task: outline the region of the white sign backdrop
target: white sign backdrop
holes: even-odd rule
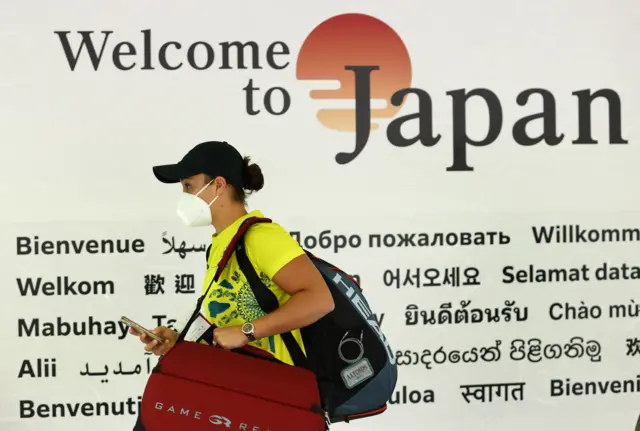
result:
[[[0,249],[4,298],[1,302],[0,428],[7,431],[132,429],[149,369],[154,363],[134,338],[125,336],[117,318],[125,314],[145,325],[172,324],[192,305],[201,289],[209,230],[182,227],[173,209],[180,190],[156,182],[150,166],[176,161],[194,144],[209,139],[229,141],[263,167],[267,185],[249,203],[288,228],[303,245],[358,276],[398,357],[400,381],[387,414],[334,428],[357,430],[479,429],[497,431],[632,430],[640,410],[638,256],[638,201],[633,184],[638,181],[640,66],[636,55],[640,4],[630,1],[507,1],[397,2],[331,1],[313,4],[280,0],[263,4],[138,2],[4,2],[0,16],[0,168],[1,176]],[[366,140],[369,98],[374,126]],[[371,93],[355,93],[356,76]]]

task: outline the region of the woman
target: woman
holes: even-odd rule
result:
[[[267,315],[261,310],[234,256],[229,260],[216,285],[212,286],[201,310],[209,324],[215,324],[213,339],[218,346],[227,349],[240,348],[248,344],[266,351],[281,361],[290,364],[294,364],[279,334],[291,331],[304,353],[299,329],[315,322],[333,310],[333,298],[322,276],[299,245],[284,228],[275,223],[262,223],[251,226],[245,237],[247,255],[263,282],[277,296],[280,307]],[[247,213],[245,200],[248,193],[262,189],[264,181],[260,166],[250,163],[249,157],[243,158],[237,150],[226,142],[209,141],[200,144],[190,150],[178,164],[153,167],[154,175],[163,183],[182,183],[183,193],[178,203],[177,213],[187,226],[202,226],[213,225],[214,231],[203,292],[208,288],[223,254],[241,223],[248,217],[264,217],[258,210]],[[145,345],[146,350],[162,356],[175,344],[178,333],[166,327],[159,327],[152,331],[164,339],[164,343],[159,343],[144,334],[131,330]]]

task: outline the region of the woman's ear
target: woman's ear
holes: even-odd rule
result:
[[[216,190],[216,195],[221,195],[225,193],[227,188],[227,184],[226,180],[222,177],[218,177],[215,179],[213,184]]]

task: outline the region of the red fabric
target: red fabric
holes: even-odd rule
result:
[[[147,431],[185,431],[216,430],[215,425],[221,425],[221,429],[255,431],[325,431],[323,416],[311,410],[313,405],[319,405],[319,394],[314,374],[305,369],[268,361],[217,348],[191,342],[181,342],[159,361],[160,371],[152,373],[146,386],[142,401],[142,423]]]

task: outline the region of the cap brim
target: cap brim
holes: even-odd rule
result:
[[[154,166],[153,168],[153,172],[157,179],[161,182],[169,184],[174,183],[178,183],[183,177],[182,170],[178,164],[172,164],[168,165]]]

